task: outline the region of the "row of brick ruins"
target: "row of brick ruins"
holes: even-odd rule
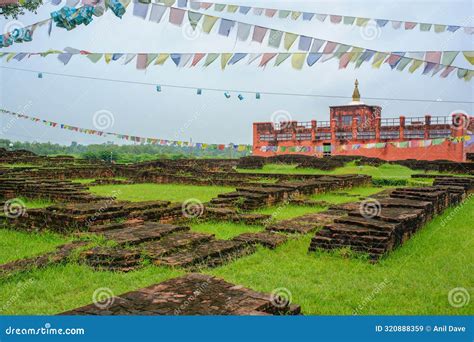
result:
[[[337,217],[316,233],[311,242],[309,250],[349,248],[356,251],[367,253],[372,260],[377,260],[402,244],[436,215],[441,214],[447,207],[459,205],[474,191],[474,179],[468,178],[440,177],[435,180],[434,186],[426,187],[417,187],[399,188],[383,192],[371,199],[357,203],[350,203],[339,207],[348,213]]]
[[[28,209],[25,215],[14,218],[4,218],[10,228],[25,231],[49,230],[74,236],[75,241],[59,247],[53,252],[0,265],[0,278],[9,276],[15,273],[64,262],[79,262],[98,270],[125,272],[136,270],[149,263],[198,271],[206,267],[214,267],[255,252],[257,245],[272,249],[302,234],[315,233],[308,250],[349,248],[366,254],[375,261],[403,243],[428,221],[448,207],[460,204],[474,189],[474,178],[438,176],[432,187],[395,189],[380,192],[370,200],[339,205],[312,202],[304,198],[309,195],[370,184],[372,177],[361,175],[326,176],[322,175],[283,175],[235,172],[233,167],[247,165],[249,159],[233,160],[166,160],[130,165],[93,164],[65,157],[50,158],[21,153],[14,157],[12,153],[0,154],[2,162],[33,164],[29,166],[0,168],[0,196],[4,201],[15,197],[42,198],[64,203],[38,209]],[[220,279],[193,273],[117,297],[105,307],[91,304],[65,314],[295,314],[301,313],[299,307],[264,294],[230,284]],[[168,183],[232,185],[236,191],[219,195],[198,208],[200,220],[230,221],[264,225],[266,229],[257,233],[245,233],[228,240],[216,239],[214,235],[191,231],[189,219],[183,210],[183,204],[163,201],[131,202],[91,195],[87,185],[71,182],[76,178],[95,178],[94,184]],[[277,222],[272,221],[270,215],[252,214],[247,211],[273,205],[283,205],[290,202],[295,204],[327,206],[327,210]],[[284,162],[309,167],[307,157],[282,156]],[[113,244],[90,245],[90,234],[99,235]],[[339,167],[342,158],[331,158],[332,167]],[[361,159],[359,163],[377,164],[375,160]]]

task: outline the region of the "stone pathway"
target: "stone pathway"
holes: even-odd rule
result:
[[[278,298],[274,298],[270,295],[254,291],[247,288],[229,283],[221,279],[207,275],[192,273],[135,291],[130,292],[105,300],[62,313],[61,315],[295,315],[300,314],[301,310],[299,305],[292,304]]]

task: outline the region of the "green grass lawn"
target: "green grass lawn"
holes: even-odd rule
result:
[[[308,206],[304,206],[289,204],[283,204],[259,209],[252,211],[252,213],[265,214],[272,215],[274,220],[283,220],[293,218],[299,216],[305,215],[306,214],[319,212],[325,209],[324,207]]]
[[[261,231],[264,229],[262,226],[241,224],[242,223],[225,222],[211,221],[206,222],[198,223],[191,225],[191,230],[193,231],[205,233],[214,234],[217,239],[231,239],[234,237],[243,233],[251,232],[252,233]]]
[[[69,239],[60,235],[48,232],[42,233],[29,233],[16,231],[5,229],[0,229],[0,264],[15,260],[37,255],[54,250],[56,246],[66,243]]]
[[[385,163],[378,167],[366,165],[358,166],[353,162],[349,162],[342,167],[327,171],[313,168],[297,168],[297,165],[281,164],[265,164],[262,169],[237,169],[238,172],[247,173],[261,173],[284,174],[307,174],[330,175],[355,174],[363,174],[372,176],[374,178],[401,179],[410,179],[412,174],[419,174],[423,173],[423,170],[413,170],[401,165]],[[426,174],[430,174],[434,176],[441,173],[431,171]]]
[[[38,167],[38,165],[25,163],[16,163],[12,164],[4,163],[0,163],[0,167],[15,168],[32,167]]]
[[[371,264],[363,258],[350,258],[339,252],[325,252],[307,253],[312,234],[293,239],[274,250],[259,247],[256,253],[217,268],[204,271],[258,291],[269,293],[278,288],[286,288],[291,292],[293,302],[301,305],[305,314],[326,315],[349,315],[354,313],[372,315],[469,315],[474,313],[474,301],[461,308],[455,308],[449,305],[448,292],[455,287],[464,287],[473,297],[474,293],[474,251],[473,220],[474,197],[457,208],[448,209],[443,215],[437,217],[402,246],[376,264]],[[87,267],[71,263],[17,274],[5,279],[0,279],[0,314],[55,314],[91,303],[94,291],[99,288],[110,288],[115,295],[147,286],[181,275],[185,271],[161,267],[151,266],[129,273],[97,272]],[[135,201],[159,200],[182,201],[192,198],[205,202],[221,193],[235,190],[229,187],[168,184],[135,184],[131,185],[108,185],[91,187],[91,192],[104,196],[117,195],[119,199]],[[24,233],[0,228],[0,264],[50,251],[71,238],[49,233]],[[263,227],[227,222],[209,221],[190,223],[191,230],[215,234],[218,239],[229,239],[241,233],[262,231]],[[347,189],[311,196],[312,199],[336,203],[354,201],[383,190],[385,188],[370,186]],[[323,210],[322,207],[287,205],[283,204],[253,211],[259,213],[274,215],[274,219],[281,220]],[[386,164],[378,168],[379,176],[369,167],[361,167],[367,172],[372,172],[374,177],[401,179],[408,179],[411,173],[420,173],[395,165]],[[279,165],[272,169],[280,172],[303,173],[293,166]],[[45,201],[24,201],[27,208],[42,207],[52,203]],[[345,173],[363,173],[356,165],[348,165]],[[315,173],[324,171],[312,169],[303,169]]]
[[[206,202],[215,197],[221,193],[230,192],[235,190],[235,188],[219,186],[203,186],[176,184],[162,184],[147,183],[143,184],[119,185],[112,185],[94,186],[89,188],[89,191],[97,195],[106,196],[110,196],[114,193],[119,200],[127,200],[136,202],[154,200],[167,200],[177,202],[182,202],[191,199],[197,199],[202,202]]]
[[[82,178],[77,179],[71,179],[72,182],[83,184],[89,184],[95,181],[95,179],[93,178]]]
[[[215,269],[210,269],[205,272],[268,294],[281,286],[291,291],[293,302],[301,305],[305,314],[327,315],[338,314],[392,314],[421,315],[431,314],[466,315],[474,313],[473,302],[461,308],[455,308],[449,305],[447,292],[456,287],[465,287],[471,294],[474,290],[473,247],[472,227],[474,223],[471,214],[474,209],[474,198],[456,210],[451,208],[441,216],[437,217],[401,247],[374,265],[361,258],[348,258],[336,253],[321,252],[307,253],[311,235],[291,240],[274,250],[259,247],[256,253]],[[5,309],[0,305],[1,314],[54,314],[92,302],[92,294],[97,288],[104,287],[109,288],[116,294],[147,286],[181,274],[184,272],[163,267],[149,266],[141,270],[124,274],[108,272],[96,272],[85,266],[70,265],[56,266],[15,275],[0,282],[0,303],[8,303]],[[35,235],[21,236],[9,231],[0,231],[2,235],[0,241],[8,240],[11,247],[23,246],[24,255],[39,247],[24,242],[28,239],[36,244],[43,242],[33,240]],[[248,231],[249,226],[225,224],[220,226],[221,238],[229,238],[235,230]],[[195,230],[213,232],[211,227],[218,227],[210,223],[193,226]],[[21,252],[13,248],[10,253],[21,257]],[[260,227],[250,227],[256,230]]]
[[[301,305],[305,314],[326,315],[348,315],[356,313],[362,315],[466,315],[474,313],[474,305],[473,301],[461,308],[453,308],[448,301],[448,292],[455,287],[464,287],[472,294],[474,290],[474,267],[472,261],[474,257],[473,220],[474,198],[455,212],[454,208],[448,209],[443,215],[436,218],[418,232],[414,237],[377,264],[373,265],[360,258],[346,258],[334,253],[321,252],[307,253],[311,235],[290,241],[273,251],[261,248],[254,254],[207,272],[238,284],[269,293],[282,286],[290,291],[294,302]],[[442,221],[451,215],[451,219],[445,226],[441,225]]]
[[[447,298],[448,292],[454,287],[465,287],[471,294],[474,290],[473,247],[472,228],[474,224],[472,213],[474,209],[474,198],[457,209],[450,209],[423,228],[410,240],[377,264],[373,265],[361,258],[348,258],[336,253],[319,252],[308,253],[311,235],[290,240],[275,250],[259,248],[256,253],[215,269],[209,269],[204,272],[221,277],[231,282],[269,293],[280,287],[287,288],[292,293],[293,302],[301,305],[305,314],[327,315],[336,314],[436,314],[474,314],[473,302],[462,308],[450,307]],[[149,266],[142,270],[123,274],[108,272],[96,272],[84,266],[70,265],[56,266],[17,275],[0,281],[0,303],[9,303],[3,314],[54,314],[91,302],[94,290],[100,287],[108,287],[116,294],[143,287],[179,275],[183,272],[163,267]],[[44,240],[47,235],[38,235],[6,231],[1,231],[2,250],[9,248],[2,261],[8,261],[5,257],[18,258],[38,253],[40,246],[47,251],[63,241],[53,235],[49,236],[50,244],[46,244]],[[210,222],[193,225],[193,230],[215,233],[221,238],[228,238],[246,231],[258,231],[261,227],[227,223],[220,224]],[[17,298],[11,304],[9,298]]]
[[[83,184],[89,184],[97,180],[93,178],[74,178],[76,179],[71,179],[72,182]],[[125,180],[128,178],[122,177],[111,177],[113,178],[108,178],[106,179],[121,180]]]
[[[22,198],[22,200],[25,204],[27,209],[29,208],[33,209],[34,208],[44,208],[54,204],[54,203],[55,202],[44,199],[28,199]]]
[[[354,202],[359,200],[359,198],[366,197],[373,195],[382,191],[390,187],[368,187],[357,187],[349,189],[343,189],[336,191],[325,193],[317,194],[310,196],[311,199],[321,201],[326,201],[331,203],[338,204],[350,202]]]
[[[24,206],[26,209],[44,208],[54,204],[54,202],[46,199],[29,199],[22,197],[18,198],[15,198],[7,200],[1,200],[6,202],[11,201],[12,204]],[[4,208],[1,208],[0,212],[0,216],[4,216]]]
[[[163,267],[149,266],[137,271],[126,273],[104,272],[97,272],[86,266],[73,264],[58,265],[26,273],[17,274],[5,281],[0,282],[0,315],[24,315],[39,314],[52,315],[92,303],[94,291],[98,289],[110,289],[115,296],[133,290],[152,285],[183,274],[183,271]]]

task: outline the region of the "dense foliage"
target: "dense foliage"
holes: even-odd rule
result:
[[[43,3],[42,0],[27,0],[19,4],[11,4],[5,5],[0,7],[0,15],[5,17],[7,19],[12,18],[17,19],[19,15],[25,14],[25,11],[33,12],[36,14],[37,9]]]
[[[163,158],[175,159],[186,158],[238,158],[247,155],[249,152],[239,152],[232,150],[226,149],[222,151],[218,150],[205,149],[205,150],[187,147],[180,147],[149,145],[144,144],[124,145],[117,145],[109,143],[105,144],[83,145],[73,142],[70,146],[48,143],[26,142],[14,142],[4,139],[0,139],[0,148],[4,148],[14,150],[24,149],[40,155],[71,155],[92,160],[101,160],[128,163],[153,160]]]

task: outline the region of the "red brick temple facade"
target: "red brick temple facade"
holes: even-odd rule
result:
[[[474,127],[474,118],[463,113],[457,113],[450,116],[431,116],[417,117],[381,118],[381,106],[367,105],[360,101],[360,95],[356,79],[352,100],[348,105],[330,106],[330,120],[302,122],[293,121],[276,123],[270,122],[259,122],[253,124],[253,154],[257,156],[271,156],[281,154],[299,154],[310,155],[319,157],[331,155],[359,155],[369,157],[375,157],[387,160],[417,159],[422,160],[439,160],[466,161],[466,154],[474,152],[474,138],[472,134]]]

